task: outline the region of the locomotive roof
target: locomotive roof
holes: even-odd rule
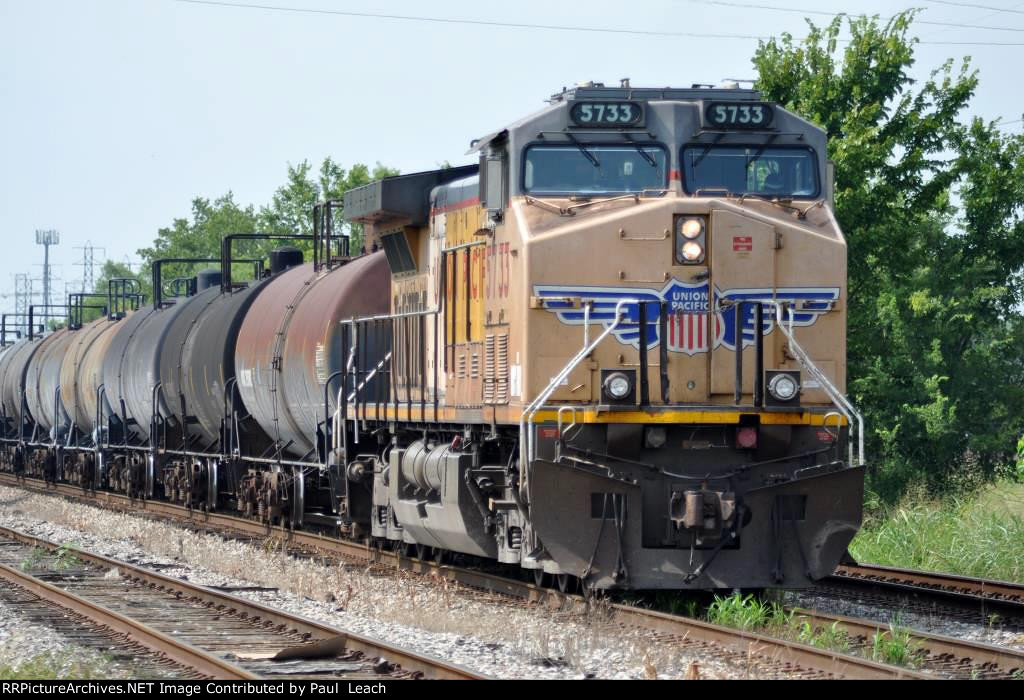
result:
[[[763,100],[759,90],[734,87],[716,87],[711,85],[695,84],[688,88],[667,87],[657,88],[632,87],[628,85],[613,87],[608,87],[598,83],[574,86],[570,88],[563,87],[561,91],[552,95],[548,100],[549,105],[534,113],[521,118],[503,128],[472,140],[467,155],[480,151],[493,141],[502,139],[508,132],[532,121],[538,116],[565,102],[585,100],[693,101],[706,100],[726,100],[734,102],[754,102]]]
[[[599,84],[564,88],[561,92],[553,94],[550,99],[551,103],[569,100],[602,99],[643,100],[696,100],[712,98],[717,99],[727,99],[735,101],[761,101],[761,94],[758,90],[733,87],[718,87],[696,84],[688,88],[678,88],[668,87],[660,88],[608,87]]]

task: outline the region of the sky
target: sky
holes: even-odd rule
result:
[[[613,84],[628,76],[634,86],[677,86],[756,77],[750,61],[760,37],[806,34],[805,16],[824,24],[828,13],[857,12],[886,16],[909,7],[923,8],[915,29],[921,41],[912,75],[921,80],[948,58],[970,57],[982,80],[971,111],[987,119],[1004,119],[1007,130],[1020,130],[1023,110],[1018,62],[1024,59],[1024,0],[841,2],[833,0],[647,0],[643,2],[530,0],[502,4],[461,1],[273,0],[206,2],[179,0],[0,0],[0,310],[12,311],[15,273],[41,278],[43,251],[34,238],[36,229],[58,230],[62,241],[51,250],[56,293],[80,289],[84,245],[96,246],[95,260],[136,261],[136,249],[150,244],[159,228],[189,214],[192,199],[233,192],[238,203],[262,205],[285,180],[287,165],[331,157],[344,165],[377,162],[409,172],[472,162],[465,154],[469,141],[541,108],[549,94],[587,79]],[[499,25],[503,23],[610,30],[590,31]]]

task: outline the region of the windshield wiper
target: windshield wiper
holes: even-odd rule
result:
[[[572,133],[566,133],[566,135],[573,144],[577,146],[581,153],[592,163],[594,167],[600,167],[600,164],[596,157],[589,151],[585,147]]]
[[[623,135],[626,140],[633,145],[636,150],[651,167],[657,168],[657,161],[647,152],[643,148],[640,144],[636,143],[628,133],[624,133]]]
[[[763,154],[767,147],[771,145],[776,138],[778,134],[771,134],[768,138],[758,149],[754,154],[752,158],[749,159],[747,164],[748,166],[758,160]]]
[[[724,136],[724,133],[718,133],[712,142],[707,145],[703,151],[691,165],[691,170],[701,163],[704,158],[709,154],[713,147],[719,143]]]

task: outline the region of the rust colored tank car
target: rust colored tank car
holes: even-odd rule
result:
[[[41,340],[20,341],[0,356],[4,469],[43,464],[47,477],[256,518],[270,525],[311,529],[439,559],[456,552],[499,562],[565,589],[803,588],[832,573],[862,522],[864,421],[846,396],[847,246],[834,215],[825,131],[748,90],[732,86],[652,89],[588,84],[554,94],[544,109],[470,143],[477,164],[386,178],[314,207],[312,235],[288,235],[312,250],[313,260],[299,266],[296,249],[272,254],[270,273],[240,285],[231,281],[233,241],[274,237],[234,233],[222,243],[220,287],[207,272],[183,286],[191,295]]]
[[[389,306],[389,280],[387,262],[383,252],[362,257],[325,273],[314,271],[312,263],[294,268],[269,283],[268,289],[255,300],[239,332],[235,358],[239,391],[243,402],[266,433],[291,455],[306,456],[315,451],[317,426],[323,422],[323,387],[329,375],[342,369],[344,358],[342,346],[343,328],[339,321],[355,317],[387,313]]]

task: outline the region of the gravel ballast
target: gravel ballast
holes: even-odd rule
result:
[[[270,539],[258,545],[226,539],[214,534],[194,532],[174,524],[0,486],[0,524],[60,543],[67,543],[195,583],[212,586],[273,588],[277,590],[237,591],[238,595],[358,634],[365,635],[455,663],[493,677],[570,679],[577,678],[641,679],[646,678],[684,678],[688,673],[704,678],[769,678],[753,658],[739,667],[712,654],[660,644],[643,630],[624,630],[600,623],[583,613],[556,612],[536,606],[511,604],[507,598],[470,592],[452,583],[396,571],[384,573],[348,566],[327,566],[281,552],[281,542]]]

